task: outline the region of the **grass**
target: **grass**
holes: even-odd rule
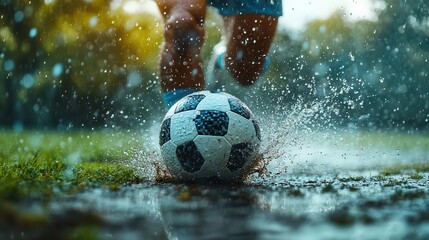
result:
[[[421,172],[429,172],[429,161],[424,163],[404,164],[400,164],[386,168],[381,171],[381,175],[386,176],[398,175],[403,173],[406,171],[415,171],[411,175],[412,178],[416,178]]]
[[[135,174],[134,170],[124,164],[127,160],[124,153],[129,151],[133,148],[143,148],[141,140],[131,134],[104,132],[23,132],[19,133],[8,131],[2,131],[0,141],[0,201],[15,201],[33,199],[45,199],[56,196],[78,192],[89,187],[108,187],[112,189],[117,189],[122,185],[145,181],[142,177]]]
[[[415,133],[399,132],[394,133],[392,132],[381,132],[361,131],[355,132],[344,132],[339,135],[342,137],[342,142],[346,144],[351,144],[364,147],[370,147],[374,148],[385,147],[400,149],[406,149],[410,150],[415,149],[429,149],[429,137],[427,137],[427,134],[414,132]]]

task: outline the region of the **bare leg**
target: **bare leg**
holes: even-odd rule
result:
[[[206,10],[206,1],[202,0],[156,0],[159,8],[163,16],[165,24],[164,41],[162,48],[160,67],[160,74],[161,88],[163,93],[169,91],[180,89],[193,89],[202,90],[204,86],[204,78],[202,68],[202,62],[200,53],[204,40],[204,21]]]
[[[263,69],[265,63],[265,59],[269,50],[277,28],[278,18],[270,16],[255,14],[245,14],[241,15],[228,16],[224,17],[225,29],[225,38],[227,46],[225,57],[225,65],[227,70],[234,78],[237,82],[245,86],[253,84],[259,77]]]

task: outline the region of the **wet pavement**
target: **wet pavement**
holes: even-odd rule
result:
[[[206,186],[162,183],[163,184],[148,183],[124,187],[117,191],[97,189],[49,204],[50,212],[60,214],[64,209],[96,214],[102,221],[100,235],[102,239],[279,239],[427,239],[429,235],[429,191],[428,173],[420,175],[419,179],[413,179],[408,175],[363,177],[313,176],[288,176],[270,184],[254,183],[233,186],[229,185]]]

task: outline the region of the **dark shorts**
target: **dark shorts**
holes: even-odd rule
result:
[[[207,2],[209,6],[216,7],[220,15],[227,16],[233,15],[248,14],[260,14],[272,16],[276,16],[277,17],[282,15],[282,0],[208,0]]]

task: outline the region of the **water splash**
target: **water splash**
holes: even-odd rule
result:
[[[303,154],[311,155],[310,151],[305,152],[305,148],[310,148],[322,141],[314,141],[314,139],[327,138],[335,136],[335,132],[331,130],[323,132],[334,125],[332,118],[338,111],[338,105],[343,103],[336,102],[338,97],[349,92],[351,88],[345,85],[341,88],[336,90],[328,97],[311,101],[302,99],[298,99],[294,105],[290,106],[282,104],[272,105],[261,108],[264,109],[275,109],[269,114],[265,113],[260,118],[263,140],[260,150],[261,156],[255,170],[255,173],[249,176],[248,183],[268,184],[276,181],[284,176],[288,172],[298,171],[298,168],[308,164],[308,157],[303,157]],[[144,149],[137,149],[133,150],[133,158],[129,165],[136,170],[136,174],[151,181],[159,182],[172,181],[172,177],[163,163],[158,144],[159,140],[159,126],[155,122],[143,135],[146,145]],[[309,156],[314,159],[324,155],[320,152],[320,156]],[[313,165],[313,171],[318,167]]]
[[[263,171],[258,171],[259,174],[251,176],[250,182],[255,183],[265,183],[274,182],[276,178],[285,174],[294,163],[298,156],[293,150],[303,148],[305,141],[316,131],[322,128],[330,118],[330,113],[334,105],[330,105],[331,99],[306,103],[301,100],[297,101],[292,107],[277,107],[276,112],[281,114],[272,115],[265,118],[261,123],[261,128],[264,139],[261,146],[261,157],[260,161],[262,161]]]
[[[307,137],[313,133],[315,122],[328,117],[326,109],[329,101],[316,101],[310,104],[299,101],[290,109],[278,109],[283,115],[273,115],[269,116],[262,121],[262,133],[264,137],[260,150],[261,152],[260,164],[256,167],[258,174],[251,175],[249,179],[249,183],[267,183],[275,181],[275,178],[285,174],[297,156],[292,153],[291,149],[296,148],[300,148]],[[155,182],[171,182],[173,179],[163,163],[158,144],[159,127],[155,122],[150,129],[143,133],[145,145],[143,149],[133,149],[127,154],[133,156],[128,165],[133,168],[138,176],[142,177]]]
[[[173,182],[173,178],[167,169],[163,162],[158,143],[159,141],[159,125],[153,123],[150,128],[146,131],[142,133],[143,142],[144,144],[142,149],[135,148],[126,153],[127,155],[131,156],[128,163],[126,165],[134,170],[136,175],[151,182]]]

